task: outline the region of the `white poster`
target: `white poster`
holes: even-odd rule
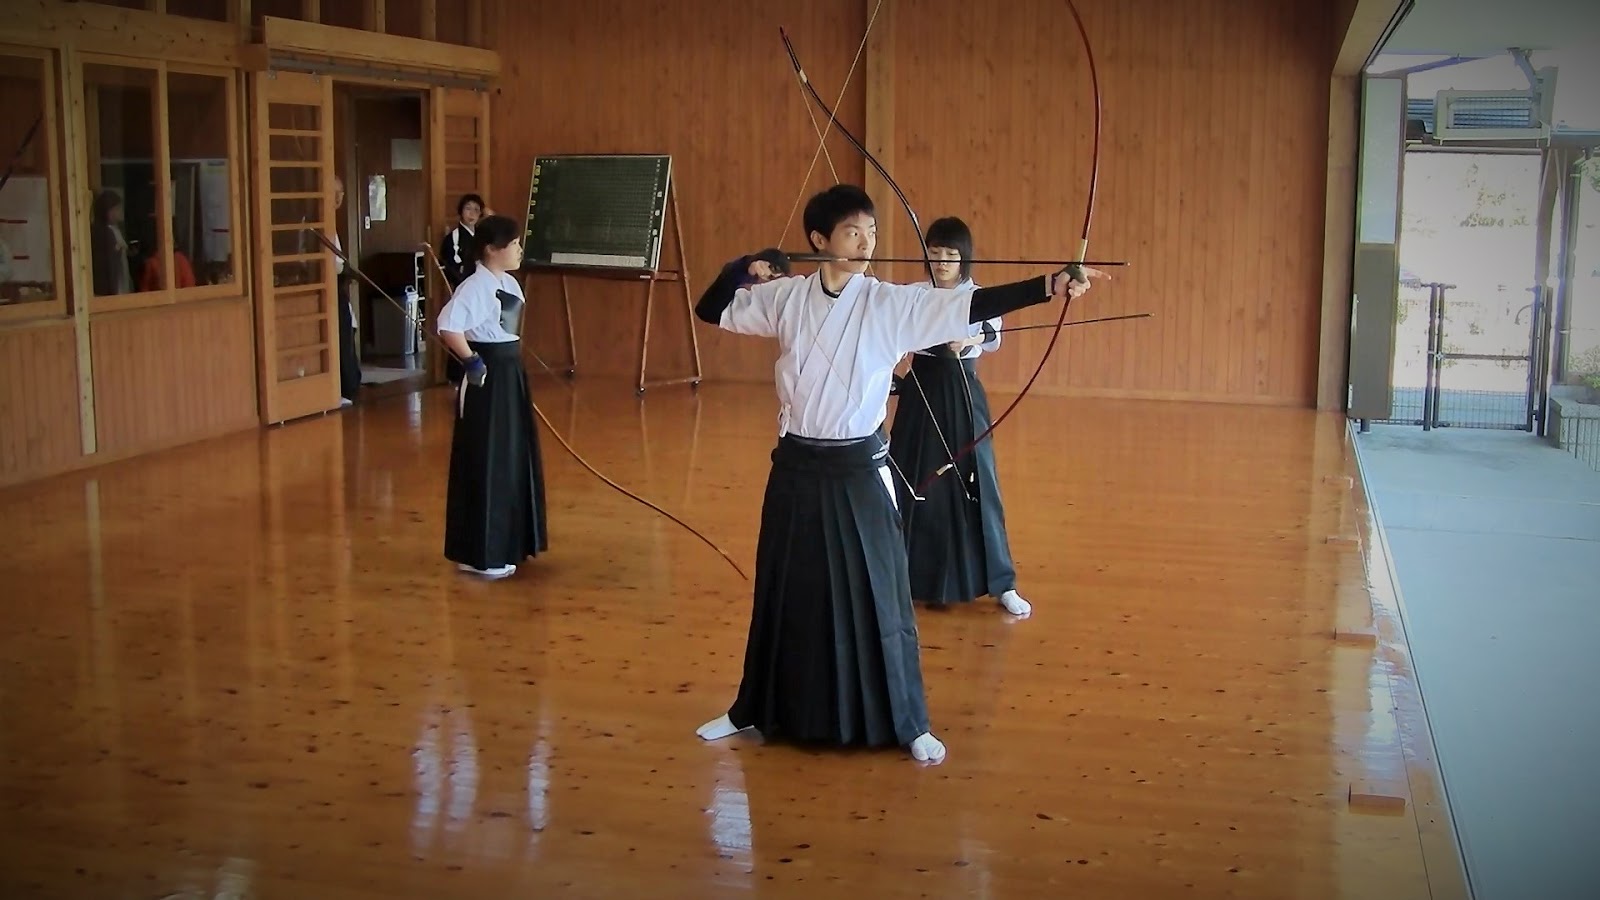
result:
[[[50,284],[54,280],[49,208],[49,187],[47,179],[41,176],[14,175],[0,192],[0,242],[4,243],[10,262],[10,271],[6,278],[9,282]]]
[[[379,222],[386,221],[387,198],[385,175],[371,175],[368,180],[368,219],[372,222]]]
[[[203,160],[200,166],[198,178],[202,241],[205,258],[212,261],[228,260],[232,252],[232,234],[231,187],[227,160]]]

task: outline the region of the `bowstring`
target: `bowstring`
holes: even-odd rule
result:
[[[617,491],[666,517],[684,528],[725,559],[744,580],[749,581],[749,577],[729,553],[687,522],[667,510],[609,478],[582,457],[545,415],[537,404],[529,400],[533,411],[562,446],[580,465],[603,482]],[[454,297],[455,287],[451,286],[442,265],[431,245],[424,243],[420,244],[433,263],[449,295]],[[526,343],[520,343],[519,352],[527,352],[546,372],[560,380],[560,376]],[[567,387],[576,402],[576,388],[568,383]],[[441,339],[434,338],[439,344],[454,355]],[[398,302],[387,298],[398,307]],[[378,287],[379,294],[385,293]]]
[[[826,148],[826,139],[837,119],[837,113],[870,38],[870,34],[883,5],[883,0],[877,0],[849,69],[829,113],[827,125],[820,127],[803,88],[810,78],[801,69],[797,74],[804,106],[819,138],[819,142],[784,225],[776,246],[782,247],[820,158],[826,158],[835,185],[841,183],[829,152]],[[908,370],[933,424],[947,458],[953,460],[954,454],[916,373]],[[913,500],[922,500],[914,485],[891,455],[886,458],[907,488]],[[837,373],[831,354],[823,353],[830,372],[843,383],[853,401],[860,402],[849,382]],[[816,352],[820,339],[820,331],[814,335],[809,353]],[[973,499],[958,476],[957,480],[969,501]],[[868,260],[867,273],[873,273],[873,263]]]
[[[847,91],[851,79],[858,66],[868,42],[871,31],[883,4],[883,0],[877,0],[849,69],[830,113],[826,127],[818,126],[815,114],[802,91],[803,104],[819,138],[819,142],[776,244],[773,245],[781,248],[807,189],[819,158],[826,156],[835,183],[840,183],[829,152],[826,149],[826,139],[837,117],[837,112]],[[802,71],[798,77],[808,80]]]

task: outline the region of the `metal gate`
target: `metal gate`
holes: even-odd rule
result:
[[[1449,294],[1458,286],[1430,281],[1421,285],[1429,290],[1424,386],[1420,422],[1424,430],[1447,427],[1533,431],[1542,429],[1545,407],[1544,387],[1548,366],[1545,336],[1550,326],[1547,297],[1539,287],[1530,289],[1534,300],[1516,310],[1508,326],[1503,315],[1510,311],[1501,298],[1453,300]]]

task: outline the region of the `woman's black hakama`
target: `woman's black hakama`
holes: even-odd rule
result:
[[[896,484],[907,549],[911,591],[916,600],[934,604],[967,602],[984,595],[997,596],[1016,587],[1016,573],[1006,532],[992,443],[986,438],[952,469],[923,488],[923,501],[913,501],[909,491],[948,463],[953,455],[990,427],[991,415],[986,393],[978,378],[975,358],[959,359],[947,348],[939,347],[936,355],[913,354],[910,374],[899,383],[890,452],[899,469],[912,484]]]
[[[520,353],[520,340],[490,343],[470,342],[470,348],[482,358],[488,371],[484,385],[462,384],[465,398],[459,402],[451,449],[446,514],[445,555],[449,560],[484,571],[514,564],[548,549],[546,502],[541,456],[528,382]]]

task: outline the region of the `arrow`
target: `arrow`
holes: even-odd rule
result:
[[[1153,317],[1151,313],[1133,314],[1096,318],[1067,322],[1061,327],[1068,327],[1078,325]],[[1040,329],[1057,328],[1055,324],[1036,325],[1012,327],[998,329],[997,333],[1006,333]]]
[[[1070,264],[1097,267],[1125,267],[1131,264],[1125,261],[1076,261],[1025,259],[976,259],[965,262],[972,264],[1065,266]],[[786,257],[792,262],[834,262],[923,263],[927,261],[923,258],[849,258],[817,253],[785,253]],[[936,265],[943,262],[964,262],[960,260],[940,260],[936,259],[931,261]]]

